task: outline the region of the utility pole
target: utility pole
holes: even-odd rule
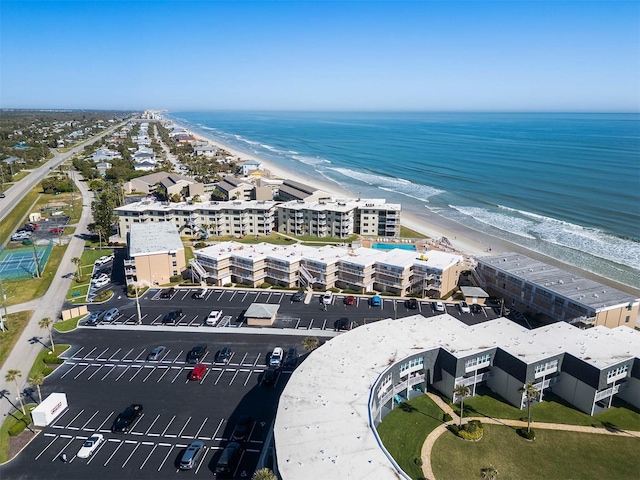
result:
[[[138,320],[137,323],[138,325],[142,324],[141,310],[140,308],[138,290],[138,284],[136,280],[136,283],[134,283],[136,295],[136,303]]]
[[[40,278],[41,276],[40,265],[35,244],[35,243],[32,242],[33,252],[34,260],[36,268],[36,272],[37,278]]]
[[[4,333],[5,329],[4,320],[8,318],[8,314],[6,304],[6,296],[1,276],[0,278],[0,292],[3,309],[4,311],[4,315],[0,315],[0,328]]]

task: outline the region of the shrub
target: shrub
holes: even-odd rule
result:
[[[203,242],[198,242],[194,244],[194,246],[196,249],[200,249],[206,247],[207,245],[207,243]]]
[[[262,289],[266,289],[271,288],[272,285],[270,283],[266,282],[265,282],[260,285],[261,290]]]
[[[450,424],[448,428],[453,434],[458,435],[459,431],[459,426],[456,424]]]
[[[458,436],[466,440],[478,440],[482,438],[483,434],[483,428],[482,423],[478,420],[472,420],[463,426],[458,432]]]
[[[49,375],[53,372],[54,369],[53,368],[49,366],[45,366],[42,370],[42,373],[45,377]]]
[[[416,457],[414,460],[414,462],[418,467],[422,467],[423,463],[423,461],[420,457]]]
[[[535,433],[533,429],[530,429],[528,432],[526,428],[522,428],[517,430],[517,433],[522,437],[528,440],[534,440],[535,438]]]
[[[50,365],[61,364],[65,361],[63,359],[59,358],[54,354],[48,354],[43,357],[43,361],[44,363]]]
[[[452,420],[452,416],[448,413],[444,413],[443,416],[443,422],[448,422]]]
[[[180,275],[174,275],[176,276],[171,276],[169,280],[170,280],[170,283],[176,283],[181,281],[182,280],[182,276]]]
[[[20,434],[26,427],[27,426],[25,422],[23,421],[19,421],[13,425],[9,428],[8,433],[11,436],[16,436]]]
[[[222,286],[226,287],[232,287],[233,285],[233,283],[227,283]]]

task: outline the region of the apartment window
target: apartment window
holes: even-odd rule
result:
[[[538,365],[535,368],[535,373],[536,375],[548,370],[555,368],[557,368],[558,362],[557,358],[556,360],[555,360]]]
[[[177,270],[173,270],[172,275],[172,276],[176,276],[178,275],[178,271]]]
[[[173,261],[172,264],[173,267],[177,267],[177,261]]]
[[[491,354],[486,354],[473,359],[467,360],[465,363],[465,368],[470,368],[479,364],[485,363],[490,361],[491,359]]]
[[[176,253],[174,252],[172,252],[171,255],[172,258],[176,258]]]
[[[405,371],[414,367],[423,365],[424,361],[424,357],[418,357],[420,358],[415,358],[407,362],[406,362],[400,366],[400,371],[401,373]]]
[[[616,377],[625,373],[628,371],[629,365],[626,365],[615,368],[607,373],[607,378],[608,380],[614,377]]]
[[[630,319],[630,316],[626,316],[625,319],[625,323],[629,323]]]

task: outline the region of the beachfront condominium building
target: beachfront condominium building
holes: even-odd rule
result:
[[[469,326],[447,313],[427,318],[417,315],[397,320],[389,319],[363,325],[336,337],[308,355],[302,368],[294,370],[281,394],[274,425],[275,459],[279,477],[285,479],[304,479],[350,478],[355,470],[360,478],[407,478],[384,448],[376,430],[383,417],[408,399],[420,396],[433,387],[455,402],[454,390],[457,385],[467,385],[473,394],[492,391],[517,408],[526,408],[527,398],[521,390],[526,383],[533,383],[543,395],[536,401],[545,401],[551,392],[583,412],[592,415],[615,404],[617,398],[640,408],[640,333],[624,326],[609,329],[604,326],[582,331],[562,322],[529,331],[504,317]]]
[[[640,299],[632,295],[517,253],[506,253],[478,258],[477,270],[486,290],[491,294],[505,299],[505,306],[524,312],[541,313],[553,319],[568,322],[613,327],[624,325],[635,328],[640,306]]]
[[[324,237],[346,238],[354,234],[359,234],[365,236],[388,237],[398,237],[400,233],[400,220],[401,204],[387,204],[384,199],[352,199],[345,200],[293,201],[283,203],[278,206],[277,225],[278,232],[295,235],[308,235]]]
[[[278,192],[278,200],[286,202],[287,201],[295,201],[299,200],[304,201],[316,201],[322,199],[330,199],[330,194],[311,186],[292,180],[285,179],[279,187]]]
[[[122,206],[115,209],[118,216],[119,237],[123,238],[129,231],[131,226],[135,224],[169,221],[175,224],[181,235],[186,236],[200,235],[205,237],[214,236],[231,236],[240,237],[248,235],[270,235],[274,227],[275,202],[269,201],[193,202],[168,203],[149,200],[144,200],[138,202]]]
[[[216,189],[224,195],[225,200],[257,200],[264,201],[273,199],[273,193],[271,188],[257,186],[245,179],[239,178],[229,175],[217,184]]]
[[[196,251],[192,265],[202,281],[219,287],[229,283],[238,283],[258,287],[264,282],[285,287],[311,286],[317,289],[339,288],[362,292],[387,292],[398,295],[417,294],[439,298],[455,289],[461,268],[462,256],[438,251],[431,251],[420,253],[397,249],[389,250],[327,246],[316,248],[298,244],[283,246],[262,243],[255,245],[247,245],[234,242],[222,242]]]
[[[124,263],[126,281],[127,285],[132,284],[151,286],[170,283],[170,278],[181,274],[186,269],[186,264],[183,245],[176,227],[173,223],[164,221],[155,223],[137,224],[132,225],[127,236],[128,258]]]

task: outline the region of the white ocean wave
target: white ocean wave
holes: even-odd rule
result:
[[[290,149],[287,153],[295,155],[298,155],[299,153],[299,152],[291,150]]]
[[[419,200],[424,201],[430,197],[444,193],[444,191],[427,185],[417,184],[405,179],[400,178],[383,176],[344,168],[328,168],[347,177],[358,180],[372,186],[375,186],[382,190],[399,194]]]
[[[320,157],[313,157],[301,155],[292,155],[294,159],[299,161],[302,163],[313,166],[320,165],[324,163],[330,164],[331,162],[328,160],[324,159]]]
[[[478,207],[449,205],[451,208],[480,222],[498,229],[504,231],[526,238],[534,239],[537,238],[528,232],[536,224],[528,220]]]

